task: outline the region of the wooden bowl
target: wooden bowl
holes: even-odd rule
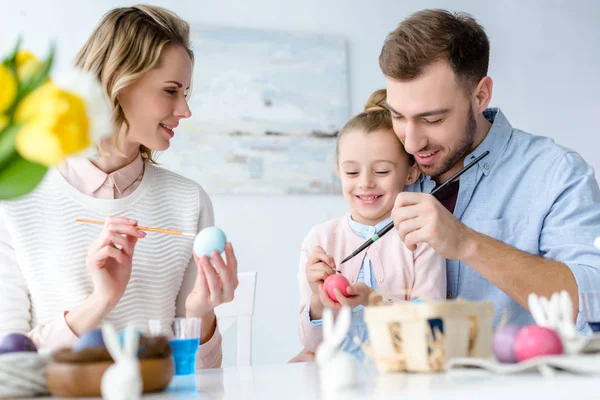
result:
[[[51,394],[56,397],[101,397],[101,380],[103,375],[107,368],[114,363],[111,361],[97,361],[99,362],[79,363],[55,362],[50,365],[46,373],[47,385]],[[139,360],[140,364],[140,371],[143,383],[143,392],[146,393],[160,391],[164,390],[169,384],[174,374],[174,366],[171,356],[159,358],[151,358]]]
[[[68,348],[56,350],[52,355],[52,360],[46,372],[46,378],[48,389],[53,396],[60,397],[101,397],[101,382],[103,374],[113,363],[112,358],[106,348],[89,348],[77,351]],[[140,372],[143,383],[143,393],[154,392],[164,390],[169,384],[174,374],[174,365],[171,355],[171,349],[167,337],[141,337],[137,355],[140,366]]]

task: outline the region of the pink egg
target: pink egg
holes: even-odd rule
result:
[[[514,344],[515,338],[522,327],[512,324],[507,324],[495,332],[492,341],[492,348],[497,360],[503,363],[516,363],[517,359],[514,350]]]
[[[515,354],[518,361],[524,361],[535,357],[547,355],[559,355],[563,353],[563,347],[562,342],[559,336],[554,330],[536,325],[530,325],[521,329],[516,336],[513,345]]]
[[[350,284],[348,280],[342,275],[338,273],[331,275],[325,279],[323,286],[327,293],[330,299],[331,299],[337,303],[337,299],[334,290],[335,288],[339,289],[344,297],[348,297],[347,289]]]

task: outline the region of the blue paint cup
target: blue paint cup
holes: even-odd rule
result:
[[[201,323],[200,318],[167,318],[165,319],[149,320],[149,328],[150,334],[154,336],[161,335],[166,336],[169,340],[172,351],[172,356],[175,368],[175,375],[179,376],[195,374],[196,356],[200,343],[200,329]]]

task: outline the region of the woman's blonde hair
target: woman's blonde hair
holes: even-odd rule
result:
[[[96,26],[93,32],[75,58],[75,66],[93,72],[102,84],[111,106],[116,129],[112,139],[116,147],[119,129],[124,122],[129,132],[129,124],[118,101],[119,92],[146,73],[157,67],[162,50],[168,45],[184,47],[193,63],[194,56],[189,43],[189,24],[174,13],[161,7],[145,5],[137,5],[130,7],[116,8],[106,13]],[[151,150],[142,145],[140,149],[143,158],[148,162],[155,163]]]
[[[336,160],[339,160],[339,146],[341,139],[348,131],[359,130],[369,133],[380,130],[386,130],[391,132],[395,137],[390,111],[386,108],[387,89],[380,89],[371,94],[371,95],[365,104],[363,112],[355,116],[348,121],[338,134],[336,148]],[[410,164],[414,164],[414,157],[409,154],[409,160]],[[405,149],[400,142],[402,150]]]

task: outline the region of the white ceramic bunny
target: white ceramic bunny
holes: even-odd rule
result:
[[[350,327],[351,319],[351,309],[348,307],[342,307],[338,315],[337,319],[334,324],[333,312],[330,308],[323,311],[323,340],[317,349],[315,356],[320,372],[321,388],[326,392],[332,392],[338,390],[352,387],[357,384],[358,374],[358,370],[356,360],[351,356],[340,349]]]
[[[101,385],[101,391],[103,399],[108,400],[136,400],[141,398],[143,389],[139,362],[137,355],[139,340],[138,334],[134,326],[127,326],[125,330],[123,347],[121,347],[118,333],[112,325],[107,324],[102,327],[103,340],[115,363],[109,367],[105,372],[102,378]]]
[[[549,300],[547,298],[531,293],[528,298],[528,305],[531,313],[537,325],[552,329],[558,333],[562,340],[565,353],[570,354],[578,354],[585,342],[585,338],[577,332],[574,321],[573,308],[573,304],[569,294],[565,289],[559,293],[554,293]]]

